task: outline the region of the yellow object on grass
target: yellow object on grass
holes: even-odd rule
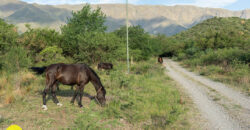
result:
[[[23,129],[19,126],[17,125],[13,125],[9,126],[6,130],[21,130]]]

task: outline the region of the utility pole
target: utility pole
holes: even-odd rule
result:
[[[126,25],[127,39],[126,37],[127,41],[127,67],[128,71],[127,69],[128,73],[127,71],[128,75],[130,71],[129,55],[129,47],[128,43],[129,45],[128,38],[128,0],[126,0]]]

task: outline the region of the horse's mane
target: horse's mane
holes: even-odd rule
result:
[[[100,80],[100,78],[94,70],[90,67],[88,67],[93,74]]]
[[[101,82],[100,78],[94,70],[90,67],[88,67],[91,72],[92,75],[91,78],[98,78],[97,79],[97,82],[95,82],[96,80],[94,79],[94,82],[93,79],[92,80],[91,82],[95,85],[93,86],[97,85],[98,83],[99,88],[100,86],[102,90],[103,88],[103,90],[106,95],[106,91]],[[96,84],[96,83],[97,83],[97,84]]]

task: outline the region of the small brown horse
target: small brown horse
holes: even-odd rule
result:
[[[98,70],[104,69],[107,70],[113,69],[113,64],[109,63],[99,63],[98,66]]]
[[[46,96],[50,89],[51,90],[53,102],[57,104],[57,105],[62,106],[59,102],[57,98],[55,93],[57,88],[58,82],[63,84],[66,85],[77,85],[71,101],[71,103],[74,103],[75,99],[78,95],[80,96],[80,100],[78,102],[79,107],[82,107],[82,99],[84,87],[89,81],[93,84],[97,93],[97,100],[102,106],[104,105],[106,101],[105,97],[106,93],[106,91],[101,82],[100,79],[93,69],[84,64],[68,64],[58,63],[60,64],[54,64],[47,66],[49,67],[44,67],[38,68],[40,67],[35,67],[29,68],[32,70],[40,74],[45,71],[46,73],[46,86],[43,92],[43,105],[42,109],[47,110],[46,101]]]
[[[163,62],[163,61],[162,57],[158,57],[158,62],[162,64]]]

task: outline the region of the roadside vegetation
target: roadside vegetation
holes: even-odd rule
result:
[[[250,92],[250,70],[249,66],[250,58],[250,19],[243,19],[234,17],[230,18],[216,18],[209,19],[201,23],[186,31],[180,33],[176,35],[165,39],[163,46],[163,52],[171,56],[176,60],[182,61],[183,65],[190,68],[194,71],[196,71],[203,75],[207,76],[215,80],[230,84],[236,88],[245,91],[249,96]]]
[[[98,129],[105,128],[109,129],[118,128],[148,129],[187,128],[189,123],[185,120],[184,116],[187,110],[186,106],[173,82],[164,74],[164,68],[157,63],[155,56],[159,55],[162,42],[158,42],[164,36],[152,36],[147,33],[139,26],[133,26],[129,27],[130,35],[131,62],[131,74],[126,74],[126,43],[124,38],[126,35],[124,27],[109,33],[106,32],[106,27],[104,26],[105,16],[99,9],[92,10],[89,5],[85,5],[82,10],[73,13],[73,17],[67,21],[69,23],[61,27],[61,34],[49,28],[41,28],[33,29],[30,25],[26,25],[27,31],[21,34],[17,34],[17,29],[14,25],[8,24],[3,20],[0,20],[0,123],[0,128],[5,128],[14,123],[21,126],[24,129],[60,129],[67,128]],[[80,108],[76,105],[71,105],[70,100],[73,94],[73,90],[68,86],[59,85],[61,90],[57,92],[58,97],[63,106],[61,108],[53,104],[51,100],[48,101],[49,110],[44,112],[41,108],[41,93],[44,88],[45,82],[44,76],[39,76],[29,71],[28,67],[37,66],[44,66],[59,62],[68,63],[85,63],[94,68],[100,77],[107,91],[107,107],[101,107],[93,99],[96,93],[91,83],[87,85],[85,91],[85,96],[83,102],[84,108]],[[114,69],[110,71],[99,71],[95,69],[98,62],[112,62],[114,65]]]
[[[83,99],[84,108],[79,108],[76,104],[71,106],[70,102],[73,92],[69,86],[60,85],[60,89],[57,93],[59,100],[63,105],[62,107],[56,106],[50,99],[48,102],[49,111],[45,111],[41,109],[41,92],[44,87],[44,76],[37,76],[30,72],[24,71],[8,76],[1,76],[1,85],[9,89],[2,89],[0,90],[6,94],[1,99],[5,105],[0,109],[0,113],[3,114],[0,123],[4,128],[13,123],[20,125],[25,129],[52,129],[71,128],[94,129],[106,128],[109,129],[117,128],[126,129],[157,129],[188,128],[190,125],[184,116],[188,109],[185,104],[185,100],[182,99],[173,81],[164,74],[164,67],[158,64],[154,58],[146,61],[137,62],[132,65],[130,76],[126,74],[126,62],[118,62],[114,63],[115,67],[113,71],[97,71],[94,65],[93,67],[100,77],[107,91],[107,106],[101,108],[92,98],[96,93],[92,84],[88,84],[85,88],[85,96]],[[10,80],[15,78],[17,74],[20,78],[20,90],[16,89],[16,83]]]

